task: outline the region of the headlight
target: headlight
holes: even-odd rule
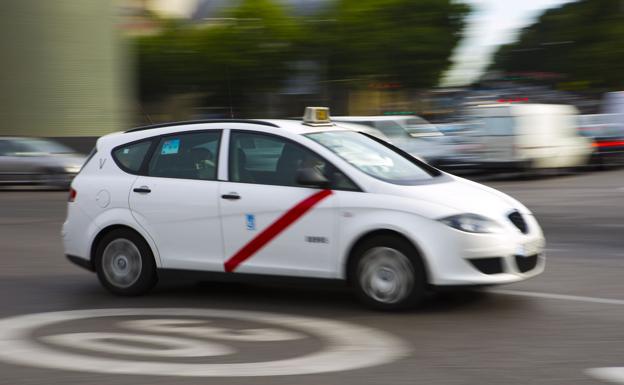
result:
[[[441,222],[455,229],[471,233],[495,233],[501,230],[501,227],[494,221],[480,215],[474,214],[460,214],[440,219]]]
[[[75,165],[71,166],[66,166],[64,167],[64,171],[67,173],[74,174],[78,173],[80,170],[81,166],[78,166]]]

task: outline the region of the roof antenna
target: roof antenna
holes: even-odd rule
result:
[[[231,88],[229,72],[227,64],[225,69],[226,71],[226,75],[228,87],[229,104],[230,116],[231,119],[234,119],[234,115],[232,101],[232,95]]]
[[[145,118],[149,123],[149,124],[153,124],[153,122],[149,115],[144,109],[142,103],[139,102],[139,107]]]

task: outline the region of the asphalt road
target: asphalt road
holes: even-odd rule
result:
[[[486,183],[516,197],[534,211],[547,236],[547,270],[543,275],[528,281],[483,292],[454,292],[433,296],[422,309],[396,314],[373,312],[359,306],[346,291],[331,288],[281,287],[217,283],[164,283],[148,296],[136,298],[117,298],[102,290],[93,275],[68,263],[64,258],[59,234],[65,211],[66,192],[30,191],[0,191],[0,317],[84,309],[193,308],[197,313],[163,309],[160,315],[89,313],[81,319],[34,316],[45,323],[20,333],[10,328],[24,328],[30,324],[24,317],[10,322],[0,320],[0,385],[8,384],[285,384],[480,384],[601,384],[587,369],[624,366],[624,170],[519,180],[490,179]],[[148,355],[150,349],[164,349],[151,336],[172,336],[171,329],[158,331],[145,323],[130,328],[127,320],[144,321],[156,318],[181,319],[214,328],[206,332],[220,341],[212,356],[188,353],[182,346],[169,357]],[[45,336],[85,333],[100,333],[100,347],[54,343]],[[216,377],[197,377],[205,367],[208,374],[220,364],[255,363],[266,372],[260,377],[243,377],[254,370],[241,365]],[[314,363],[287,360],[341,347],[339,340],[351,345]],[[178,376],[155,375],[173,364],[197,365],[193,368],[182,366]],[[116,343],[148,353],[104,351]],[[147,335],[148,340],[123,340],[123,335]],[[257,339],[240,329],[262,329]],[[277,321],[246,312],[277,314]],[[236,354],[222,355],[219,346],[237,350]],[[335,371],[322,373],[323,367],[335,365]],[[144,362],[155,361],[157,366],[143,368]],[[31,340],[26,348],[15,341]],[[271,362],[285,362],[273,370]],[[115,374],[123,370],[141,374]],[[309,374],[284,375],[308,370]],[[55,354],[41,355],[45,349]]]

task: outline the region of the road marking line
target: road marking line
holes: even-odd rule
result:
[[[559,294],[524,291],[509,290],[499,289],[494,290],[490,290],[489,292],[497,294],[521,296],[540,298],[565,300],[572,301],[594,303],[605,304],[620,305],[624,305],[624,300],[604,298],[594,297],[579,296]]]
[[[624,367],[606,367],[604,368],[595,368],[587,369],[584,371],[586,375],[593,377],[602,381],[611,382],[619,384],[624,384]]]
[[[249,258],[300,218],[307,212],[324,199],[332,194],[332,190],[326,189],[318,192],[308,197],[290,209],[245,245],[235,254],[231,258],[225,262],[224,267],[226,272],[232,272],[243,262]]]
[[[594,297],[578,296],[558,294],[525,291],[507,290],[502,289],[500,290],[491,290],[490,292],[497,294],[520,296],[571,301],[592,303],[616,305],[624,305],[624,300]],[[624,367],[603,367],[601,368],[595,368],[585,369],[584,373],[589,376],[604,381],[620,384],[624,384]]]

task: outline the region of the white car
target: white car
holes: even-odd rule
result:
[[[326,109],[309,109],[304,121],[280,120],[229,120],[162,124],[108,135],[97,140],[97,150],[72,183],[63,235],[65,253],[72,262],[96,272],[102,284],[115,294],[135,295],[147,292],[165,272],[192,271],[210,276],[217,272],[233,279],[256,277],[306,277],[347,281],[364,302],[381,309],[402,308],[417,304],[429,289],[438,286],[491,285],[520,281],[540,274],[544,268],[544,236],[533,214],[518,201],[494,189],[441,172],[377,138],[330,123]]]

